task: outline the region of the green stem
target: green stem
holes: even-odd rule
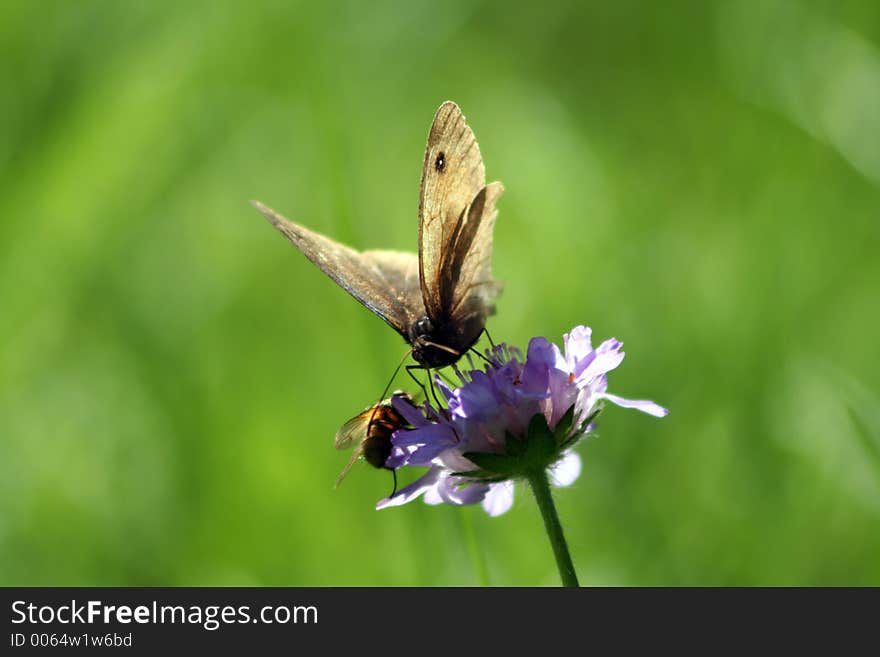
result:
[[[564,587],[579,587],[578,580],[568,549],[552,497],[546,470],[541,469],[531,473],[527,476],[543,518],[545,527],[552,547],[562,582]]]
[[[463,507],[459,507],[458,513],[465,542],[473,564],[477,580],[480,586],[485,587],[489,586],[488,576],[485,562],[478,542],[476,536],[469,513],[470,509]]]

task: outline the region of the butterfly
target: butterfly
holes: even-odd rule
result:
[[[497,215],[496,204],[503,190],[500,182],[486,184],[484,166],[478,144],[458,105],[448,100],[436,112],[428,136],[420,185],[418,254],[384,250],[358,251],[290,221],[258,201],[252,202],[269,222],[312,262],[363,305],[379,316],[409,343],[413,359],[424,369],[436,369],[455,363],[479,338],[485,327],[487,316],[494,313],[494,300],[500,292],[500,284],[491,277],[491,261],[494,223]]]

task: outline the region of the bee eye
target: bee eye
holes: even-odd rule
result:
[[[438,155],[435,161],[435,167],[437,171],[442,173],[444,171],[446,162],[445,153],[441,151]]]

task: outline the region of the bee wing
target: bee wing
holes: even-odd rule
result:
[[[374,413],[374,407],[368,409],[347,421],[336,433],[334,441],[334,447],[339,450],[348,449],[363,442],[366,437],[370,422]]]
[[[354,465],[358,460],[362,454],[362,448],[360,445],[355,451],[347,464],[336,480],[335,487],[338,487]]]
[[[335,486],[339,486],[342,481],[363,453],[363,443],[366,437],[370,422],[374,413],[375,407],[368,409],[347,421],[337,432],[334,441],[334,447],[339,450],[346,449],[356,446],[351,458],[337,479]]]

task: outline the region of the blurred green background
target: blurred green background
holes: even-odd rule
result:
[[[504,181],[493,266],[506,289],[489,327],[495,338],[524,346],[534,334],[555,339],[579,322],[625,341],[628,358],[610,378],[613,393],[656,400],[672,410],[663,421],[612,407],[603,416],[598,437],[581,444],[584,474],[556,497],[582,583],[601,585],[880,585],[880,4],[860,2],[525,3],[449,1],[316,3],[4,2],[0,7],[0,581],[4,585],[470,585],[479,582],[468,547],[469,525],[494,585],[554,585],[559,580],[534,502],[521,487],[511,513],[491,520],[478,509],[411,505],[376,513],[374,503],[390,491],[390,476],[360,464],[338,491],[331,486],[349,456],[331,449],[337,426],[376,398],[406,347],[397,335],[350,298],[272,230],[248,202],[257,197],[293,219],[359,248],[416,249],[418,185],[425,139],[434,110],[446,98],[459,102],[479,140],[490,179]]]

